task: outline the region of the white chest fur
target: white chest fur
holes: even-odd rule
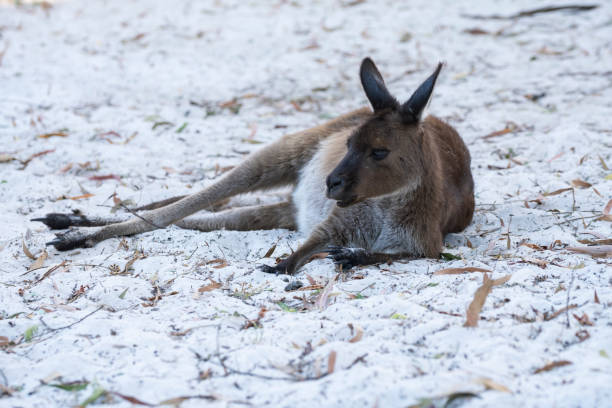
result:
[[[325,181],[328,174],[326,168],[323,149],[319,149],[310,161],[301,171],[298,183],[293,193],[293,199],[297,212],[297,217],[298,231],[304,235],[309,235],[318,224],[326,219],[335,205],[335,201],[331,200],[326,197],[326,185]]]

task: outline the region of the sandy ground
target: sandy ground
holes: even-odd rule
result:
[[[160,404],[183,406],[375,407],[440,406],[454,398],[453,407],[612,407],[612,270],[609,259],[574,253],[566,248],[601,243],[612,237],[608,203],[612,197],[612,3],[602,2],[594,11],[543,13],[511,19],[477,19],[468,15],[509,15],[543,5],[532,2],[319,1],[127,1],[113,0],[15,6],[11,1],[0,6],[0,407]],[[447,62],[428,110],[455,125],[471,150],[478,207],[472,225],[463,233],[447,237],[445,250],[458,258],[381,265],[339,274],[329,260],[314,260],[295,277],[312,290],[286,292],[283,279],[260,273],[256,268],[294,250],[304,237],[287,230],[201,233],[173,227],[124,239],[111,239],[92,248],[61,253],[49,247],[47,259],[30,260],[23,245],[38,259],[54,233],[29,218],[78,209],[88,214],[111,215],[116,199],[131,206],[198,190],[265,143],[366,104],[357,76],[359,61],[368,54],[376,61],[393,93],[403,100],[440,60]],[[467,309],[483,279],[482,272],[435,275],[436,270],[466,267],[486,268],[494,279],[512,275],[507,283],[494,287],[483,306],[478,328],[463,327]],[[273,202],[277,195],[240,197],[241,203]]]

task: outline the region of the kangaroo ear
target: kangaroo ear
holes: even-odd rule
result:
[[[392,108],[397,107],[398,103],[390,94],[380,73],[374,63],[370,58],[366,58],[361,62],[360,73],[360,77],[363,88],[375,112],[387,108]]]
[[[402,105],[400,111],[403,119],[407,122],[418,122],[424,109],[429,101],[439,74],[442,68],[443,64],[439,63],[433,74],[423,82],[413,94],[408,101]]]

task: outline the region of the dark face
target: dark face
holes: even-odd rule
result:
[[[346,207],[369,198],[386,195],[408,186],[415,186],[421,179],[423,155],[421,151],[422,141],[422,132],[418,129],[421,115],[430,97],[442,66],[440,63],[433,74],[423,82],[405,103],[400,104],[389,92],[380,73],[371,59],[365,57],[360,68],[360,79],[366,95],[374,111],[372,118],[364,124],[349,138],[347,143],[348,151],[343,159],[327,178],[327,197],[336,200],[339,207]]]
[[[393,111],[376,113],[373,118],[358,129],[347,141],[348,152],[339,164],[327,177],[327,197],[337,201],[337,206],[346,207],[372,197],[376,197],[392,193],[412,183],[419,178],[419,158],[418,127],[414,124],[403,123],[398,113]]]

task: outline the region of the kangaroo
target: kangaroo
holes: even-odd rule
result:
[[[250,156],[212,185],[192,195],[171,198],[136,209],[145,211],[130,218],[95,218],[77,214],[50,214],[37,219],[53,229],[76,227],[57,235],[49,244],[61,251],[90,246],[109,238],[143,233],[173,224],[183,228],[210,231],[219,229],[250,230],[283,228],[300,231],[308,237],[296,251],[275,266],[262,265],[261,270],[271,273],[293,274],[316,253],[328,252],[328,257],[345,270],[355,266],[426,257],[439,257],[445,233],[463,231],[471,221],[474,209],[474,188],[468,149],[456,131],[449,125],[434,116],[421,117],[434,89],[442,64],[423,82],[406,102],[401,104],[390,94],[378,69],[370,58],[364,58],[360,68],[361,83],[372,108],[360,108],[317,127],[285,136]],[[293,184],[294,188],[289,200],[277,204],[235,208],[192,217],[198,211],[210,208],[237,194],[280,187]]]

